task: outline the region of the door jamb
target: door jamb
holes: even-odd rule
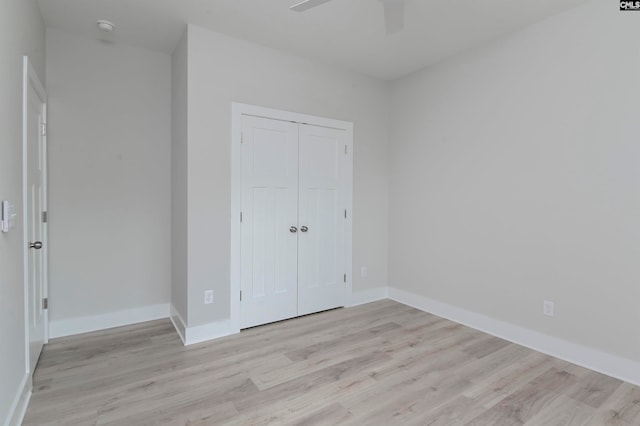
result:
[[[346,289],[346,295],[345,306],[350,306],[352,298],[352,252],[353,216],[353,123],[343,121],[280,110],[232,102],[231,143],[231,229],[230,254],[230,318],[232,326],[232,332],[240,332],[240,270],[241,266],[240,235],[241,190],[242,182],[242,152],[241,148],[242,130],[242,116],[245,115],[299,123],[344,130],[346,134],[347,153],[345,199],[345,206],[347,210],[345,245]]]
[[[28,97],[29,87],[33,87],[43,104],[42,117],[45,130],[47,129],[47,114],[48,98],[45,89],[27,56],[23,56],[23,107],[22,152],[23,158],[22,191],[23,201],[22,205],[23,247],[23,276],[25,335],[25,368],[28,375],[34,374],[30,369],[29,302],[29,290],[28,245],[29,241],[28,230],[28,189],[27,185],[28,177],[28,124],[26,119],[28,112]],[[48,283],[48,220],[43,226],[43,250],[42,255],[44,259],[42,272],[43,282],[43,296],[47,298],[49,294]],[[45,131],[43,136],[43,159],[44,163],[43,170],[43,211],[48,211],[47,147],[47,136]],[[47,308],[44,313],[44,344],[48,343],[49,337],[49,312]]]

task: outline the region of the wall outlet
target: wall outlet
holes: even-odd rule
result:
[[[366,266],[362,266],[364,267],[361,267],[361,278],[367,278],[368,276],[368,268]]]
[[[212,304],[213,302],[213,290],[206,290],[204,293],[204,303],[207,304]]]
[[[544,301],[543,304],[543,314],[550,317],[553,317],[555,313],[554,310],[554,302],[548,301]]]

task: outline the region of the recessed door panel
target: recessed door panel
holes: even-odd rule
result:
[[[345,199],[345,165],[346,161],[344,131],[308,125],[300,125],[299,156],[299,221],[300,227],[298,263],[299,272],[298,279],[298,314],[303,315],[345,305],[346,298],[345,269],[345,219],[344,215]]]
[[[242,171],[241,278],[241,327],[246,328],[297,316],[297,232],[292,232],[292,226],[297,228],[298,202],[298,126],[294,123],[243,116]]]

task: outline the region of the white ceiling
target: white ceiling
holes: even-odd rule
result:
[[[295,0],[38,0],[47,26],[98,38],[97,19],[106,19],[115,23],[117,27],[113,35],[115,41],[171,53],[188,22],[222,33],[350,69],[382,79],[395,79],[441,60],[453,54],[482,44],[583,3],[585,0],[406,0],[406,15],[405,30],[390,36],[385,35],[382,3],[378,0],[334,0],[303,13],[290,11],[287,7],[299,1]]]

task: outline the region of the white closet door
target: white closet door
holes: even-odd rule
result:
[[[243,116],[242,171],[241,274],[241,327],[245,328],[281,320],[297,316],[297,288],[298,148],[298,125],[290,122]]]
[[[44,209],[43,176],[45,164],[45,142],[41,131],[44,120],[43,100],[30,83],[27,88],[26,130],[27,134],[27,221],[26,225],[29,243],[28,257],[29,337],[30,373],[32,376],[46,340],[46,312],[43,305],[46,290],[45,286],[44,265],[45,260],[42,245],[44,234],[42,216]]]
[[[298,316],[329,309],[344,306],[346,298],[345,270],[345,168],[346,164],[345,143],[345,131],[308,125],[300,125],[299,132],[299,222],[300,228],[298,258]]]

